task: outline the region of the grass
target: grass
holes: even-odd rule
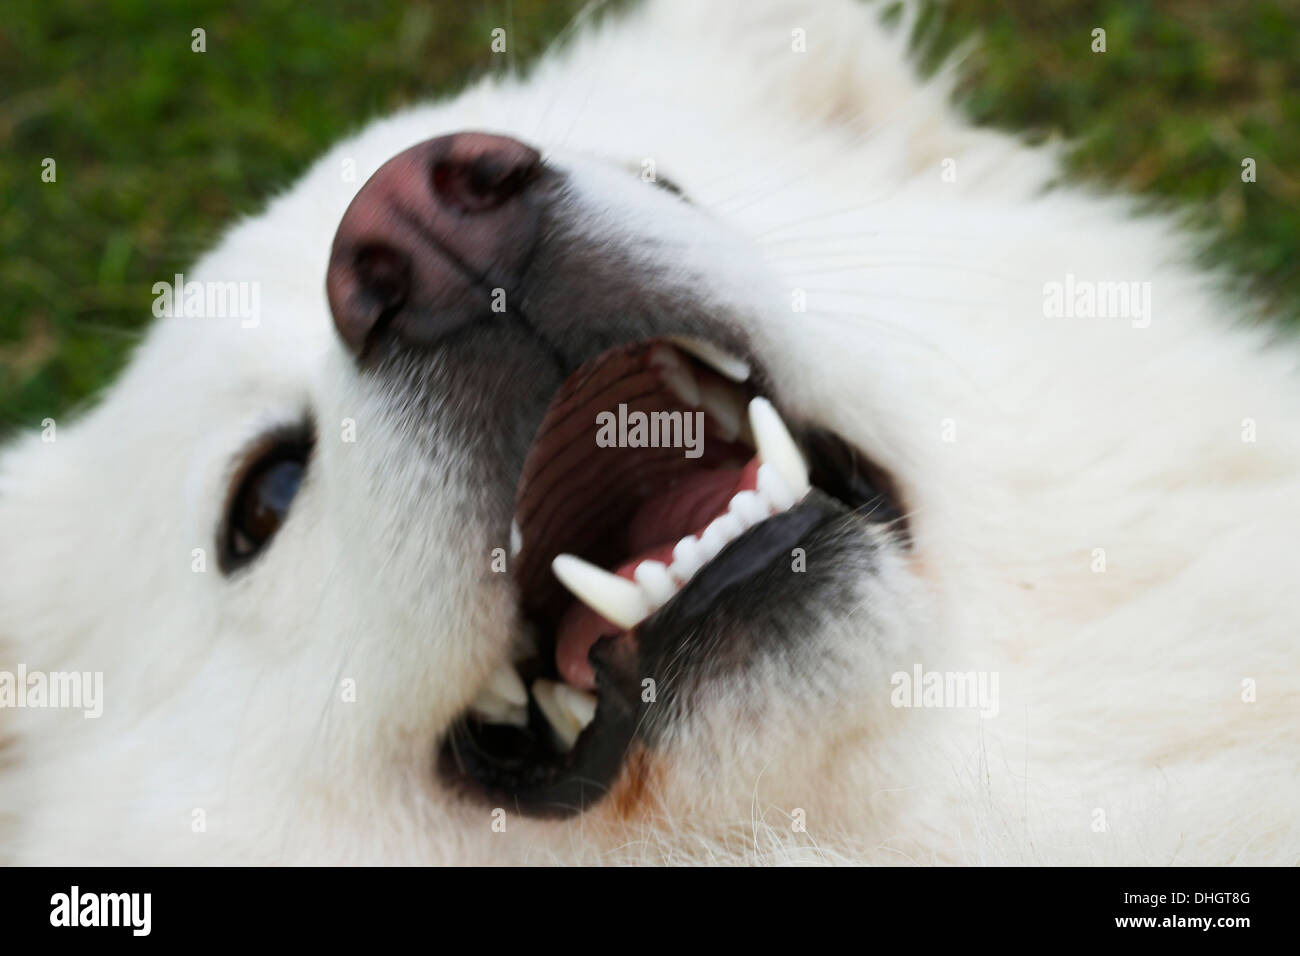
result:
[[[962,99],[974,120],[1008,129],[1071,140],[1067,172],[1075,179],[1117,185],[1151,199],[1154,206],[1179,208],[1193,225],[1208,228],[1215,238],[1205,253],[1206,264],[1227,264],[1281,321],[1300,325],[1300,86],[1300,4],[1294,0],[1184,0],[1090,3],[1071,0],[958,0],[932,3],[920,29],[930,61],[977,31],[981,39],[962,86]],[[1106,53],[1092,53],[1092,30],[1105,29]],[[1242,182],[1242,161],[1255,159],[1256,182]]]
[[[184,268],[235,218],[290,181],[331,142],[377,114],[462,84],[466,77],[500,67],[488,44],[493,27],[508,27],[512,56],[526,62],[582,7],[582,0],[252,1],[9,0],[0,33],[0,429],[60,415],[94,393],[117,371],[150,318],[151,284]],[[962,98],[976,120],[1008,129],[1073,138],[1070,175],[1117,184],[1182,208],[1218,238],[1206,257],[1233,266],[1285,322],[1300,317],[1300,93],[1300,3],[1278,0],[1083,3],[1063,0],[932,0],[922,21],[921,49],[931,60],[977,30],[983,39],[962,87]],[[1258,183],[1242,184],[1239,165],[1245,156],[1256,159]],[[1107,30],[1107,53],[1090,52],[1091,30]],[[191,30],[205,29],[207,53],[191,52]],[[42,182],[42,161],[55,159],[57,181]]]

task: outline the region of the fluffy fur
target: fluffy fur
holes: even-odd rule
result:
[[[854,2],[654,3],[586,27],[524,79],[485,79],[455,98],[381,120],[323,156],[295,187],[232,231],[186,278],[261,281],[261,323],[163,319],[101,402],[50,441],[20,438],[0,458],[0,669],[104,671],[105,712],[1,711],[3,856],[16,863],[229,862],[470,862],[1289,863],[1298,859],[1300,677],[1293,556],[1300,529],[1300,398],[1294,343],[1273,347],[1244,302],[1218,294],[1169,220],[1136,217],[1128,202],[1055,185],[1055,155],[970,126],[951,108],[944,80],[918,81],[900,39]],[[472,465],[432,411],[418,440],[393,417],[404,397],[357,374],[334,334],[322,286],[331,237],[356,188],[389,157],[424,138],[464,129],[491,129],[531,143],[572,176],[587,235],[666,275],[677,287],[737,309],[794,415],[835,428],[894,473],[911,515],[913,550],[889,552],[858,613],[810,622],[809,660],[723,689],[602,804],[568,822],[507,817],[506,833],[493,832],[489,808],[446,791],[430,771],[433,746],[507,648],[518,625],[508,584],[483,574],[501,528],[480,517]],[[210,549],[237,455],[266,427],[310,413],[321,430],[317,454],[289,521],[252,573],[235,580],[192,570],[192,549]],[[891,673],[925,669],[997,671],[1000,713],[891,707]],[[1151,282],[1152,321],[1044,317],[1043,285],[1066,277]],[[648,191],[635,174],[646,157],[692,196],[694,209]],[[357,422],[356,444],[333,440],[343,418]],[[806,30],[807,53],[791,50],[792,30]],[[824,651],[838,662],[833,680],[816,660]],[[341,701],[341,681],[355,680],[356,702]]]

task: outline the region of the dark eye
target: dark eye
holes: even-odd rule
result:
[[[229,572],[247,563],[265,547],[284,522],[304,476],[311,445],[310,441],[300,436],[269,439],[244,468],[231,496],[221,538],[220,556],[223,570]]]

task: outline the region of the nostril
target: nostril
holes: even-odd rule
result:
[[[343,288],[352,290],[331,303],[336,324],[345,341],[355,354],[361,354],[374,331],[405,304],[410,290],[411,268],[409,257],[393,247],[382,243],[372,243],[359,248],[353,257],[350,283],[345,278]],[[336,293],[332,287],[331,297]]]
[[[540,164],[529,150],[530,155],[509,157],[490,153],[484,154],[467,161],[449,159],[435,162],[432,173],[434,191],[442,202],[463,212],[474,213],[486,212],[498,208],[523,191],[529,183],[540,174]]]
[[[380,313],[390,311],[401,306],[404,302],[409,289],[410,273],[410,264],[407,257],[390,246],[379,244],[373,244],[364,247],[357,252],[355,266],[358,285],[366,301],[366,305]]]

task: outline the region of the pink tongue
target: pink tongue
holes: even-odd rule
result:
[[[674,545],[687,534],[699,534],[716,517],[726,511],[730,499],[739,491],[756,489],[759,462],[756,456],[742,469],[715,469],[699,473],[646,500],[630,519],[626,535],[627,550],[633,556],[614,569],[614,574],[633,581],[635,568],[644,560],[656,560],[670,566]],[[623,630],[575,599],[562,616],[557,632],[556,661],[561,680],[584,690],[595,690],[595,678],[588,657],[591,648],[601,637],[617,634]]]

